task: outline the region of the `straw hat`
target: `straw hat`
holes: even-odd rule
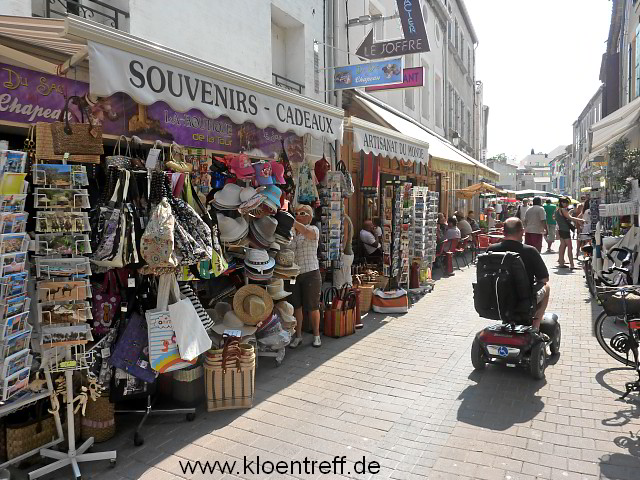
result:
[[[296,320],[294,315],[295,311],[293,306],[289,302],[285,301],[281,301],[275,304],[274,308],[279,315],[283,321],[290,322],[295,322]]]
[[[280,300],[290,295],[291,293],[284,290],[284,282],[281,278],[270,282],[266,287],[268,293],[273,300]]]
[[[255,333],[257,329],[255,326],[246,324],[232,311],[228,311],[224,316],[223,322],[219,324],[214,325],[213,331],[218,334],[223,335],[225,330],[239,330],[242,332],[241,336],[243,337],[249,335],[251,335]]]
[[[272,313],[273,307],[273,301],[265,289],[258,285],[245,285],[238,290],[233,299],[233,308],[236,315],[247,325],[255,326],[265,320]]]
[[[284,271],[291,270],[298,270],[299,266],[295,264],[295,252],[289,249],[281,249],[275,256],[276,267],[280,270]]]

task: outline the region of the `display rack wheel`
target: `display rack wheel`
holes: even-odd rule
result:
[[[186,415],[186,420],[189,422],[195,421],[196,415],[195,413],[189,413],[187,414]]]
[[[533,378],[537,380],[541,380],[545,377],[546,359],[545,342],[540,342],[532,347],[530,358],[530,371]]]
[[[561,328],[559,323],[556,323],[553,339],[550,344],[550,350],[553,355],[557,355],[558,354],[560,350],[561,340]]]
[[[135,432],[134,435],[134,445],[136,446],[140,446],[144,444],[144,439],[140,433],[139,432]]]
[[[114,458],[112,459],[110,459],[110,467],[113,468],[116,466],[116,461],[118,461]]]
[[[477,338],[472,342],[471,353],[471,358],[472,364],[475,370],[481,370],[485,368],[486,364],[483,353],[482,348],[478,339]]]

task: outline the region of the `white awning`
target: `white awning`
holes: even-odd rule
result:
[[[307,134],[322,140],[343,142],[343,110],[316,100],[288,91],[270,84],[100,24],[72,16],[60,20],[5,16],[0,16],[0,37],[8,38],[14,43],[40,47],[71,56],[66,65],[85,59],[83,53],[89,50],[90,93],[100,96],[107,96],[119,92],[129,94],[136,102],[147,105],[163,101],[180,113],[195,108],[211,119],[225,115],[238,125],[248,121],[260,128],[272,127],[282,133],[291,131],[300,136]],[[30,54],[28,48],[7,47],[0,42],[0,56],[15,57],[18,62],[51,73],[56,73],[57,65]]]
[[[375,155],[379,155],[426,164],[428,161],[428,154],[429,144],[382,126],[362,120],[356,117],[349,117],[345,128],[353,130],[354,150],[357,151],[362,150],[366,153],[372,153]]]
[[[632,133],[637,133],[640,117],[640,97],[639,97],[594,124],[590,128],[590,152],[595,152]]]
[[[472,175],[479,169],[483,175],[497,181],[499,177],[499,173],[491,169],[457,149],[445,139],[421,127],[386,108],[382,107],[373,101],[365,98],[363,94],[358,93],[357,100],[375,116],[380,118],[397,130],[407,136],[423,141],[429,145],[428,153],[431,158],[431,168],[436,171],[450,171]]]

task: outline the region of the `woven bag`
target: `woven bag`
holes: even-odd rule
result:
[[[66,100],[64,108],[61,111],[57,121],[50,124],[53,142],[53,149],[55,154],[63,154],[102,155],[104,152],[102,141],[102,126],[92,124],[88,111],[82,104],[82,100],[77,96],[71,96]],[[81,113],[81,123],[69,123],[69,103],[73,100],[79,108]],[[87,119],[87,123],[84,123],[86,114]]]
[[[53,140],[50,123],[42,122],[38,122],[35,127],[36,139],[35,156],[38,161],[63,161],[64,155],[55,154],[53,146]],[[76,155],[74,154],[69,156],[68,161],[73,162],[99,164],[100,162],[100,155]]]
[[[172,392],[173,399],[178,403],[184,406],[190,407],[194,407],[202,403],[205,395],[204,384],[204,368],[200,365],[174,372],[173,371]]]
[[[253,405],[255,393],[255,352],[253,346],[246,344],[238,344],[238,340],[228,336],[222,354],[213,353],[210,361],[208,356],[205,362],[205,387],[207,403],[207,411],[213,411],[230,409],[249,408]],[[221,356],[221,362],[217,361]]]
[[[54,417],[51,415],[47,415],[39,419],[33,419],[21,424],[6,426],[6,447],[7,459],[10,460],[30,451],[38,448],[56,439],[57,434]]]
[[[101,396],[96,401],[88,400],[85,415],[81,420],[81,439],[86,440],[93,436],[95,442],[103,442],[109,440],[114,436],[116,431],[115,420],[115,413],[114,404],[110,402],[108,397]]]

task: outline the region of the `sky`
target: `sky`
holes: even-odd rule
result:
[[[482,81],[484,86],[483,102],[489,109],[487,158],[502,152],[518,161],[532,151],[547,153],[559,145],[572,143],[572,125],[600,85],[599,74],[602,55],[606,48],[612,5],[611,0],[464,0],[479,41],[476,52],[476,79]]]

